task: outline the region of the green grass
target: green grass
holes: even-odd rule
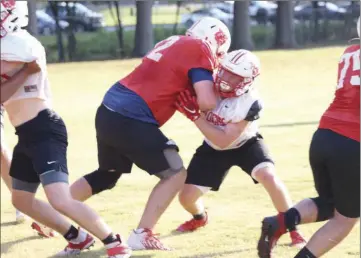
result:
[[[338,58],[344,49],[340,47],[294,51],[274,51],[256,52],[262,63],[262,70],[260,87],[265,103],[265,111],[260,121],[261,130],[276,162],[278,173],[289,189],[294,201],[314,196],[315,192],[308,162],[308,149],[310,140],[321,114],[329,104],[334,92]],[[210,224],[205,228],[192,234],[172,235],[171,231],[190,216],[182,210],[178,202],[174,201],[162,218],[156,228],[164,242],[174,248],[174,252],[135,252],[133,257],[144,258],[213,258],[217,257],[244,258],[256,258],[255,246],[259,235],[260,223],[263,216],[275,213],[270,201],[261,186],[255,186],[250,179],[238,168],[234,168],[226,179],[220,191],[206,196],[205,201],[210,217]],[[140,60],[59,64],[49,65],[49,73],[54,96],[55,108],[67,123],[69,135],[69,168],[72,181],[95,169],[97,165],[94,123],[95,112],[106,90],[118,79],[130,71]],[[91,198],[87,203],[101,214],[114,230],[127,237],[131,229],[136,227],[151,188],[158,181],[135,167],[133,173],[122,177],[117,186],[112,190]],[[65,246],[65,242],[61,237],[54,239],[39,239],[35,237],[28,224],[10,226],[15,214],[9,200],[10,196],[3,183],[1,189],[1,257],[6,258],[40,258],[49,257],[60,250]],[[163,129],[166,135],[178,142],[185,165],[189,162],[195,149],[202,142],[202,136],[196,128],[182,116],[177,114]],[[360,253],[359,245],[360,241],[359,226],[357,226],[346,240],[324,258],[344,258],[359,257]],[[94,249],[79,256],[88,258],[105,257],[103,247],[98,241]],[[277,258],[291,258],[298,251],[282,245],[276,249]],[[319,223],[300,227],[306,237],[310,237],[323,223]],[[9,145],[14,146],[16,139],[11,126],[6,122],[6,138]],[[289,237],[283,237],[280,242],[284,244],[289,242]],[[43,192],[39,192],[39,197],[44,198]]]
[[[172,24],[176,22],[176,5],[158,6],[152,8],[152,24]],[[136,10],[135,6],[132,7],[122,7],[120,8],[122,23],[124,25],[136,25]],[[117,23],[112,16],[110,11],[107,9],[101,12],[104,16],[104,19],[107,26],[112,26],[117,24]],[[189,13],[189,12],[185,7],[181,7],[180,14]],[[188,5],[190,11],[192,11],[198,8],[193,5]],[[116,15],[114,8],[111,12]],[[180,15],[178,21],[180,23]]]

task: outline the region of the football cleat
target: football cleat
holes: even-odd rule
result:
[[[301,234],[296,230],[290,232],[290,237],[292,241],[290,245],[290,246],[295,247],[301,249],[307,244],[307,242]]]
[[[35,230],[38,235],[43,237],[48,238],[55,237],[57,234],[54,230],[41,224],[37,222],[33,222],[31,225],[32,229]]]
[[[154,234],[150,229],[146,229],[145,228],[141,229],[133,230],[129,237],[128,242],[129,247],[133,250],[161,250],[170,251],[171,249],[162,244],[160,240],[157,237],[158,234]]]
[[[199,220],[194,219],[194,218],[188,221],[187,221],[179,226],[176,230],[179,232],[191,232],[196,230],[199,228],[203,227],[208,224],[208,217],[207,213],[205,213],[205,217],[203,219]]]
[[[132,252],[128,245],[122,243],[122,241],[120,235],[116,235],[117,239],[117,241],[109,244],[105,246],[107,250],[107,252],[108,258],[127,258],[131,257]]]
[[[56,257],[59,257],[71,255],[77,255],[81,253],[81,251],[88,249],[94,245],[95,241],[93,237],[89,234],[83,231],[84,232],[81,232],[85,234],[85,238],[84,240],[79,242],[75,240],[73,240],[69,241],[67,246],[62,251],[57,254],[56,253]],[[80,232],[83,229],[79,229]]]
[[[266,217],[262,222],[262,230],[260,238],[258,242],[258,247],[257,245],[258,252],[258,256],[261,258],[271,258],[272,252],[272,250],[276,245],[280,237],[287,232],[284,222],[284,215],[285,214],[281,213],[276,216],[270,217]]]

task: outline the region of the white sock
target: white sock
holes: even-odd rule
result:
[[[72,240],[71,241],[71,242],[76,243],[80,243],[86,240],[87,234],[87,232],[83,231],[85,230],[79,229],[77,238],[76,238]]]

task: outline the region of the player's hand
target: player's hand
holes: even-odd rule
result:
[[[200,116],[200,110],[195,96],[191,94],[189,90],[187,90],[180,93],[177,98],[176,105],[178,111],[182,113],[189,119],[192,121],[196,121]]]
[[[24,68],[27,74],[30,75],[37,73],[41,71],[41,69],[39,65],[36,61],[32,61],[34,62],[26,63],[25,62]]]

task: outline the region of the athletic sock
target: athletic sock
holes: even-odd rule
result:
[[[318,258],[306,247],[304,247],[304,248],[299,251],[299,253],[293,258]]]
[[[203,220],[207,217],[206,216],[205,212],[202,213],[194,215],[193,216],[194,219],[197,220]]]
[[[117,240],[116,236],[115,236],[112,232],[109,236],[102,240],[102,242],[104,245],[108,245],[108,244],[116,242]]]
[[[290,232],[296,230],[296,226],[301,223],[301,216],[297,209],[293,208],[290,209],[284,213],[285,226]]]
[[[79,230],[72,225],[71,226],[67,233],[64,234],[64,238],[68,241],[69,241],[73,240],[77,238],[79,233]]]

